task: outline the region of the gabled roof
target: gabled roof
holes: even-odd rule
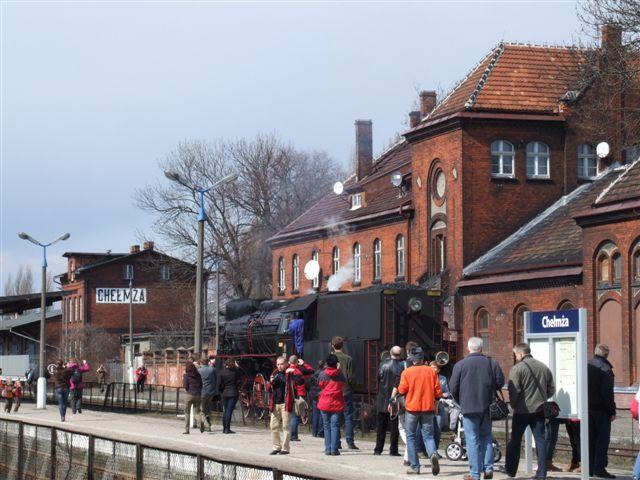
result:
[[[102,258],[99,258],[97,261],[80,266],[74,272],[78,274],[81,274],[87,271],[113,263],[121,261],[128,261],[146,254],[156,255],[170,259],[171,262],[178,262],[191,267],[196,268],[193,264],[188,263],[153,249],[148,249],[144,250],[141,250],[137,252],[126,254],[101,254]],[[69,256],[76,255],[80,256],[85,255],[94,255],[81,252],[67,252],[62,256]]]
[[[549,114],[558,114],[558,100],[570,90],[572,82],[576,77],[586,52],[573,47],[528,45],[513,43],[500,43],[487,54],[452,90],[423,121],[434,119],[465,111],[522,112]]]
[[[613,181],[623,173],[619,170],[608,170],[592,182],[581,186],[555,203],[498,245],[463,269],[463,276],[468,277],[484,276],[505,272],[522,271],[553,267],[582,265],[582,228],[574,221],[574,215],[590,207],[598,195]]]
[[[614,203],[618,203],[623,201],[640,198],[640,158],[639,158],[629,165],[623,173],[618,177],[605,189],[601,193],[595,200],[594,205],[598,207]]]
[[[387,211],[396,210],[411,199],[410,195],[399,197],[396,189],[390,186],[374,197],[367,197],[365,191],[365,206],[355,210],[350,210],[349,199],[347,195],[336,196],[333,192],[327,194],[305,212],[271,238],[270,242],[276,240],[310,230],[329,230],[342,231],[343,225],[372,215],[381,214]],[[356,189],[374,180],[390,173],[411,162],[410,147],[407,141],[400,141],[391,147],[374,161],[372,173],[358,182],[353,175],[344,182],[345,190]]]

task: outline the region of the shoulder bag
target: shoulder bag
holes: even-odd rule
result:
[[[560,408],[557,402],[553,401],[547,401],[546,399],[548,398],[545,392],[542,388],[531,367],[530,367],[525,360],[521,361],[525,364],[531,373],[535,381],[537,387],[539,391],[542,395],[545,401],[542,405],[542,411],[546,420],[557,418],[560,412]]]
[[[489,367],[491,372],[492,384],[491,388],[494,393],[494,398],[492,402],[489,407],[490,417],[492,421],[498,421],[503,420],[508,417],[509,411],[508,407],[504,399],[501,389],[496,390],[496,383],[495,374],[492,363],[491,358],[487,357],[489,363]]]

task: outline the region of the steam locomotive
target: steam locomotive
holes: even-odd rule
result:
[[[372,395],[377,392],[377,370],[380,360],[393,345],[404,345],[409,341],[416,341],[433,358],[437,352],[446,352],[450,358],[454,358],[456,344],[447,340],[448,335],[443,336],[441,296],[414,286],[386,284],[352,292],[329,292],[315,293],[290,300],[235,300],[226,305],[225,320],[220,327],[220,353],[233,356],[252,363],[256,372],[270,373],[273,359],[279,355],[296,353],[288,327],[293,318],[300,317],[304,319],[304,360],[313,366],[330,352],[330,341],[335,335],[345,338],[344,351],[353,357],[354,389],[356,393]]]

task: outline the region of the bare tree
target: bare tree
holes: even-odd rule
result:
[[[15,278],[14,279],[10,273],[6,280],[4,286],[5,295],[9,296],[14,295],[22,295],[35,292],[32,271],[30,265],[21,265],[18,268]]]
[[[251,140],[244,139],[233,141],[217,140],[213,142],[193,141],[181,143],[160,165],[162,169],[175,171],[190,184],[208,186],[233,170],[240,176],[237,181],[206,194],[205,206],[208,218],[205,230],[205,262],[208,269],[216,259],[220,259],[225,285],[229,286],[234,296],[256,298],[269,295],[271,278],[271,256],[266,240],[301,214],[322,196],[336,179],[343,176],[342,169],[323,152],[304,152],[284,143],[274,135],[261,135]],[[156,215],[154,229],[167,240],[168,244],[189,259],[195,258],[197,224],[198,194],[174,182],[165,182],[161,184],[148,186],[136,192],[135,201],[139,207]]]

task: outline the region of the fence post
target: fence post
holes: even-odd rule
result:
[[[90,388],[90,394],[89,403],[91,406],[92,402],[93,385],[93,382],[89,384]]]
[[[95,439],[93,435],[89,435],[88,442],[89,440],[88,449],[88,480],[93,480],[94,476],[93,475],[94,465],[95,443]]]
[[[24,425],[21,421],[18,424],[18,464],[17,468],[18,478],[22,478],[24,474]]]
[[[275,468],[273,469],[272,470],[273,476],[273,480],[283,480],[283,475],[281,471],[279,469]]]
[[[144,469],[143,468],[143,456],[144,454],[142,445],[138,444],[136,444],[136,480],[143,480]]]
[[[50,444],[51,446],[51,450],[50,454],[51,462],[50,476],[51,480],[56,480],[56,467],[57,462],[56,458],[57,442],[57,433],[56,429],[52,427],[51,430],[51,440]]]
[[[179,411],[179,399],[180,387],[177,387],[176,390],[176,416],[178,415]]]
[[[152,392],[154,387],[155,386],[150,384],[148,385],[149,389],[149,401],[148,406],[149,406],[148,410],[151,411],[152,409]]]
[[[126,392],[127,388],[124,386],[129,384],[123,384],[122,395],[122,408],[125,409],[126,397]]]
[[[199,454],[196,455],[197,469],[197,473],[196,478],[199,480],[203,480],[204,478],[204,462],[203,457]]]
[[[137,412],[137,395],[138,391],[137,389],[137,385],[135,385],[134,388],[134,412]]]
[[[164,413],[164,409],[165,391],[165,387],[163,384],[162,388],[161,401],[161,413]]]

